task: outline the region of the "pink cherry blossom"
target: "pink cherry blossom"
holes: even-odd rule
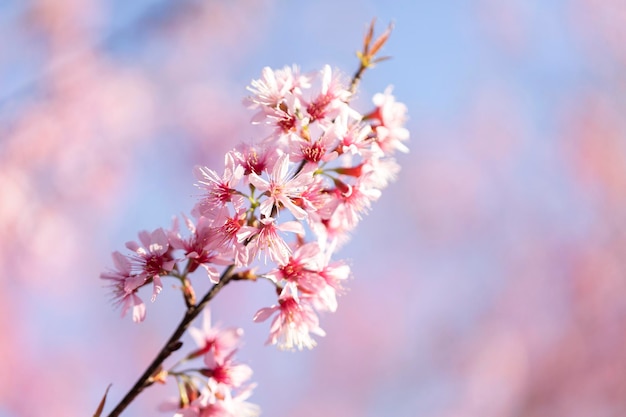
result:
[[[282,206],[286,208],[298,219],[301,220],[307,217],[306,211],[294,203],[294,200],[301,198],[303,192],[309,184],[313,183],[313,169],[306,167],[294,176],[289,170],[289,155],[283,153],[275,163],[269,175],[269,179],[266,180],[254,173],[250,174],[249,179],[250,183],[255,186],[258,191],[267,194],[261,203],[259,208],[262,215],[266,217],[275,217]]]
[[[226,212],[222,212],[213,222],[214,228],[212,229],[214,233],[213,237],[215,240],[215,250],[220,251],[224,257],[229,256],[233,259],[236,266],[246,266],[250,261],[249,250],[238,238],[238,234],[246,219],[246,208],[238,208],[232,216]]]
[[[133,290],[147,280],[152,279],[153,285],[153,289],[152,302],[156,297],[163,287],[160,279],[162,275],[167,275],[173,268],[176,262],[172,257],[170,253],[170,247],[168,238],[162,227],[150,233],[146,231],[139,232],[139,236],[142,246],[133,241],[127,242],[126,247],[134,252],[132,258],[134,265],[139,271],[137,278],[146,277],[142,283],[140,278],[138,283],[135,279],[129,288],[127,281],[127,291]]]
[[[229,413],[228,417],[258,417],[261,413],[260,407],[257,405],[246,401],[251,395],[253,390],[256,386],[256,384],[249,384],[249,385],[238,390],[234,396],[233,396],[231,392],[227,392],[223,397],[222,404],[224,409]]]
[[[288,96],[277,108],[264,108],[262,112],[257,114],[257,118],[252,122],[263,123],[274,127],[274,132],[264,139],[264,143],[271,144],[280,148],[284,145],[285,136],[301,130],[303,121],[299,115],[300,113],[299,109],[300,107],[299,100],[293,96]]]
[[[335,132],[339,139],[339,144],[341,153],[348,153],[356,155],[369,156],[376,151],[377,156],[384,156],[383,152],[376,146],[376,150],[372,150],[372,140],[373,132],[370,125],[358,122],[348,122],[348,113],[342,112],[337,118],[336,122],[333,127]]]
[[[189,405],[177,411],[174,417],[256,417],[260,415],[260,408],[255,404],[250,403],[246,401],[249,397],[255,385],[252,384],[240,390],[235,395],[226,387],[218,385],[217,390],[212,390],[207,386],[202,389],[198,398],[194,399]],[[170,409],[171,405],[168,404],[160,408],[164,411]]]
[[[268,217],[260,220],[258,227],[248,226],[242,226],[237,234],[238,240],[246,244],[249,249],[251,258],[259,257],[263,252],[267,263],[267,255],[274,262],[283,263],[287,263],[291,252],[290,248],[283,238],[279,235],[278,231],[295,233],[304,236],[304,228],[300,222],[290,221],[276,225],[276,219]]]
[[[326,311],[335,312],[337,309],[337,295],[342,293],[344,289],[341,283],[350,277],[351,273],[349,265],[342,261],[331,262],[331,257],[336,244],[332,243],[326,249],[324,253],[324,265],[319,272],[319,276],[323,278],[325,284],[316,292],[310,292],[309,297],[314,307],[319,311]]]
[[[210,383],[212,380],[215,384],[224,385],[230,388],[239,388],[246,382],[249,380],[253,373],[252,369],[248,365],[235,363],[232,358],[232,353],[225,357],[216,357],[210,350],[204,357],[204,361],[207,368],[203,372],[204,375],[211,378]]]
[[[392,94],[392,87],[391,86],[386,89],[384,93],[379,93],[374,96],[372,101],[378,107],[372,117],[378,122],[375,126],[375,130],[377,137],[377,142],[381,149],[386,153],[391,153],[396,150],[406,153],[409,149],[402,142],[406,141],[409,137],[409,131],[404,127],[407,117],[407,107],[402,103],[397,102]]]
[[[246,179],[249,174],[254,173],[258,175],[261,175],[263,171],[267,169],[268,166],[273,165],[274,161],[279,157],[275,146],[269,146],[261,144],[251,144],[243,143],[236,147],[235,151],[233,154],[237,162],[244,167],[244,179]]]
[[[321,78],[321,87],[319,93],[306,103],[306,110],[311,122],[316,121],[324,121],[323,119],[331,120],[336,117],[340,109],[347,107],[347,103],[352,94],[344,84],[341,79],[341,74],[337,72],[334,74],[329,65],[325,65],[319,74]]]
[[[241,338],[243,334],[243,329],[231,327],[232,328],[222,329],[218,326],[212,326],[211,321],[211,314],[209,308],[205,308],[203,315],[203,322],[201,328],[189,327],[189,334],[200,348],[196,350],[189,356],[194,357],[209,354],[213,360],[220,361],[229,356],[239,347]]]
[[[277,304],[273,306],[260,309],[255,315],[253,319],[256,322],[263,322],[275,313],[278,313],[270,325],[270,334],[266,344],[270,344],[277,345],[279,349],[293,350],[295,348],[301,350],[304,348],[312,349],[316,344],[315,340],[312,338],[312,334],[319,336],[325,336],[325,332],[319,327],[319,320],[311,305],[298,298],[295,288],[292,284],[287,284],[282,291]]]
[[[338,155],[335,149],[340,141],[333,130],[329,129],[322,134],[317,140],[313,140],[295,135],[293,135],[290,145],[291,161],[298,162],[304,160],[310,163],[315,167],[321,162],[328,162],[338,157]]]
[[[332,197],[329,193],[328,187],[322,176],[316,175],[313,182],[302,192],[300,203],[305,211],[307,212],[309,223],[321,221],[321,218],[327,218],[332,214],[332,210],[328,209],[332,200]]]
[[[207,217],[199,217],[196,226],[190,218],[185,217],[185,222],[192,235],[186,239],[182,238],[178,232],[178,222],[176,218],[169,234],[171,245],[177,249],[181,249],[185,251],[185,257],[191,261],[186,268],[189,273],[193,272],[200,266],[206,270],[211,282],[216,283],[219,281],[219,271],[212,265],[229,265],[231,262],[230,258],[216,249],[216,231]]]
[[[220,213],[226,209],[226,205],[230,202],[237,208],[242,206],[244,202],[244,198],[237,193],[236,187],[244,173],[244,167],[237,163],[233,154],[229,152],[225,157],[225,167],[223,176],[221,177],[214,171],[205,167],[196,167],[195,172],[198,182],[198,187],[204,190],[205,194],[198,204],[197,207],[200,214],[211,217],[215,216],[215,212]]]
[[[315,293],[321,290],[325,286],[326,282],[323,277],[318,273],[323,269],[324,260],[324,256],[317,242],[312,242],[299,246],[294,252],[287,263],[264,275],[275,282],[288,281],[296,284],[299,290],[310,293]]]
[[[360,179],[361,183],[368,188],[383,189],[396,179],[397,175],[400,170],[400,166],[394,158],[387,157],[385,158],[370,158],[363,162],[361,172]]]
[[[310,84],[309,77],[301,74],[299,67],[295,65],[291,67],[286,66],[282,69],[274,70],[268,67],[263,68],[261,78],[257,80],[253,80],[247,89],[255,95],[247,98],[245,101],[252,108],[263,106],[271,108],[277,108],[289,93],[298,96],[301,94],[301,88],[309,88]]]
[[[130,260],[119,252],[115,251],[112,255],[116,270],[102,273],[99,278],[111,281],[112,294],[114,303],[121,306],[121,316],[123,317],[127,314],[128,310],[132,309],[132,317],[134,322],[142,322],[145,318],[145,304],[136,294],[137,288],[141,285],[135,285],[133,289],[127,290],[128,282],[135,280],[136,276],[132,272],[132,266]],[[142,275],[140,279],[143,283],[146,277]]]
[[[381,191],[375,188],[369,188],[358,182],[353,185],[347,185],[342,189],[336,189],[334,193],[334,202],[330,204],[334,207],[333,213],[329,220],[331,228],[349,231],[353,229],[361,219],[361,216],[371,208],[371,203],[380,197]]]

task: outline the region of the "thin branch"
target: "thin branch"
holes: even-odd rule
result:
[[[199,303],[187,309],[186,313],[176,329],[152,362],[137,381],[115,408],[111,412],[108,417],[118,417],[132,401],[146,388],[155,382],[151,379],[159,370],[163,362],[175,351],[180,348],[182,344],[180,340],[191,323],[224,286],[228,284],[233,278],[232,271],[235,265],[230,265],[223,273],[218,283],[212,286]]]
[[[383,33],[372,43],[374,32],[375,19],[373,19],[364,37],[363,47],[362,51],[357,52],[357,57],[359,58],[360,64],[352,79],[349,91],[354,94],[365,70],[372,67],[377,63],[384,60],[389,59],[389,57],[376,58],[376,55],[387,41],[393,29],[393,24],[391,23]]]

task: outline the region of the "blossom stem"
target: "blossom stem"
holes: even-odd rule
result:
[[[175,350],[179,349],[182,344],[180,340],[191,323],[224,286],[228,284],[233,277],[232,271],[235,265],[230,265],[223,272],[218,283],[214,284],[201,300],[198,304],[190,306],[176,329],[152,362],[130,390],[107,417],[118,417],[125,409],[144,389],[153,384],[152,376],[156,374],[163,363]]]
[[[349,90],[352,94],[354,94],[361,79],[363,74],[368,67],[368,66],[364,65],[361,61],[359,67],[353,76],[351,82]]]

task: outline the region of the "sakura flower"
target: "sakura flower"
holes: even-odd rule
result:
[[[339,142],[338,138],[331,128],[323,133],[319,139],[315,140],[306,139],[296,135],[293,135],[290,145],[291,151],[291,155],[290,159],[296,162],[304,160],[311,163],[315,164],[316,167],[319,162],[327,162],[335,159],[338,155],[334,150]]]
[[[255,95],[249,97],[245,100],[252,108],[262,106],[273,108],[277,108],[289,93],[293,94],[297,96],[301,93],[301,88],[310,88],[309,77],[300,74],[299,66],[294,66],[276,70],[266,67],[262,71],[261,79],[253,80],[247,89]]]
[[[247,266],[250,260],[249,249],[239,240],[238,235],[239,231],[245,223],[246,219],[246,208],[238,208],[233,215],[223,212],[213,221],[214,243],[214,249],[222,253],[222,257],[228,257],[233,260],[236,266]]]
[[[217,391],[212,390],[208,387],[204,387],[201,391],[199,397],[193,400],[190,404],[178,409],[174,417],[258,417],[260,414],[260,408],[255,404],[250,403],[246,401],[250,396],[255,385],[252,384],[238,391],[235,396],[228,387],[220,386]],[[161,410],[166,411],[172,408],[170,404],[165,404],[160,407]]]
[[[220,213],[226,210],[226,204],[230,202],[237,208],[242,206],[244,202],[244,198],[237,192],[236,187],[244,173],[244,168],[236,162],[233,153],[230,152],[225,155],[225,169],[222,178],[214,171],[205,167],[196,167],[195,173],[198,180],[198,187],[205,190],[205,194],[197,206],[199,213],[206,216],[215,216],[215,212]]]
[[[274,108],[264,108],[262,113],[257,115],[253,122],[262,123],[275,127],[274,133],[265,138],[264,142],[267,144],[271,143],[280,147],[283,143],[284,135],[299,131],[307,121],[302,120],[300,113],[300,101],[295,97],[290,95],[283,100],[280,105]]]
[[[308,223],[321,221],[321,218],[327,218],[332,214],[332,210],[326,210],[330,205],[332,198],[329,194],[327,187],[322,176],[316,175],[313,182],[302,192],[300,201],[299,202],[307,213]]]
[[[324,285],[316,292],[311,292],[309,295],[311,302],[318,311],[326,311],[335,312],[337,308],[337,301],[336,296],[343,291],[342,282],[348,279],[351,273],[349,265],[341,261],[331,262],[331,256],[335,246],[335,242],[332,242],[323,254],[324,261],[324,265],[318,273],[324,280]]]
[[[395,159],[391,157],[387,157],[385,158],[374,158],[368,159],[363,163],[361,175],[361,183],[370,188],[385,189],[389,183],[395,180],[400,169],[399,165]]]
[[[375,188],[369,188],[358,182],[354,185],[340,184],[339,180],[335,182],[338,186],[334,193],[334,202],[330,203],[335,207],[333,213],[329,220],[331,228],[340,229],[347,231],[352,230],[361,219],[362,214],[371,208],[371,203],[380,197],[381,191]]]
[[[244,144],[240,144],[235,150],[233,154],[236,162],[244,167],[244,178],[253,173],[260,175],[268,166],[273,165],[278,156],[275,146],[271,146]]]
[[[271,140],[272,144],[280,146],[282,135],[299,130],[301,119],[301,98],[302,90],[310,87],[309,77],[301,74],[297,65],[277,70],[273,70],[267,67],[263,69],[261,79],[252,81],[252,85],[247,89],[255,94],[245,100],[250,108],[258,108],[258,112],[252,118],[252,124],[264,123],[275,127],[275,135],[271,135],[266,139]]]
[[[238,240],[246,245],[249,249],[251,258],[260,257],[261,253],[265,251],[265,261],[268,255],[272,261],[282,263],[287,263],[292,250],[278,233],[279,231],[296,233],[299,235],[304,235],[304,229],[301,223],[293,221],[286,222],[281,224],[276,225],[276,219],[269,217],[260,219],[258,227],[248,226],[242,226],[237,234]]]
[[[324,119],[327,119],[327,123],[337,116],[339,110],[347,107],[347,104],[352,94],[346,86],[340,80],[341,74],[333,74],[329,65],[325,65],[320,74],[321,78],[321,88],[319,93],[306,104],[306,110],[311,122],[318,121],[324,122]],[[357,114],[356,111],[352,111]]]
[[[343,291],[342,282],[350,276],[350,267],[342,262],[330,263],[333,250],[336,246],[336,242],[329,242],[324,251],[318,242],[310,242],[299,247],[295,250],[288,263],[267,274],[266,277],[278,283],[284,280],[295,284],[301,295],[301,299],[305,299],[319,311],[337,311],[337,293]]]
[[[241,338],[243,334],[243,329],[237,328],[220,329],[219,326],[212,326],[211,321],[211,314],[209,308],[205,308],[203,315],[203,323],[201,328],[190,327],[189,330],[190,335],[199,347],[199,348],[190,354],[190,357],[196,357],[209,354],[214,361],[221,361],[232,354],[239,346]]]
[[[297,175],[293,176],[289,169],[289,155],[283,153],[275,163],[269,175],[269,179],[266,180],[254,173],[250,174],[249,179],[250,183],[255,186],[258,191],[266,193],[267,197],[261,203],[259,208],[261,213],[267,218],[276,216],[276,214],[281,207],[286,207],[297,219],[301,220],[307,217],[306,211],[294,203],[294,200],[300,198],[307,186],[313,182],[313,171],[316,167],[306,167],[300,171]]]
[[[260,309],[255,315],[253,319],[256,322],[263,322],[275,313],[277,313],[270,326],[270,334],[266,344],[275,344],[280,349],[292,350],[297,347],[299,351],[305,348],[311,349],[317,344],[311,335],[325,336],[325,332],[319,327],[319,320],[311,305],[299,299],[293,285],[288,283],[282,291],[279,297],[277,305]]]
[[[371,126],[367,124],[343,121],[342,119],[348,117],[344,112],[338,116],[337,121],[334,125],[335,134],[339,137],[340,153],[347,153],[355,155],[370,156],[373,152],[371,145],[372,139],[371,141],[372,130]],[[384,156],[383,152],[378,148],[376,148],[377,151],[376,156]]]
[[[248,365],[235,363],[232,358],[234,352],[225,357],[217,357],[209,351],[204,357],[204,361],[207,369],[203,370],[203,375],[210,377],[209,384],[219,384],[224,385],[230,388],[237,388],[241,386],[247,381],[249,380],[253,373],[252,369]]]
[[[141,299],[135,294],[138,286],[127,291],[127,282],[134,280],[135,277],[132,272],[132,265],[128,258],[116,251],[112,255],[113,260],[116,270],[102,273],[99,278],[111,281],[112,292],[114,301],[117,305],[121,305],[121,316],[123,317],[127,314],[128,310],[132,309],[132,318],[134,322],[142,322],[145,318],[145,305]],[[145,276],[141,276],[141,281],[145,281]]]
[[[161,275],[166,275],[172,270],[177,261],[171,257],[169,241],[167,236],[161,227],[151,233],[145,231],[139,232],[139,238],[142,246],[133,241],[126,243],[126,247],[134,252],[133,259],[134,263],[134,267],[138,268],[140,272],[136,277],[138,280],[127,281],[126,291],[131,291],[137,288],[147,280],[151,279],[154,287],[153,289],[152,302],[162,289]]]
[[[250,384],[247,386],[238,390],[234,396],[229,391],[224,397],[222,403],[222,407],[230,413],[227,417],[257,417],[261,414],[261,410],[259,406],[255,404],[246,401],[251,395],[253,390],[256,386],[256,384]]]
[[[184,250],[186,258],[190,260],[188,268],[188,272],[194,272],[200,265],[206,270],[211,282],[216,283],[219,281],[219,271],[211,264],[224,265],[229,265],[232,261],[217,249],[216,251],[216,233],[211,221],[206,217],[200,215],[195,226],[191,219],[185,217],[185,222],[192,235],[187,239],[182,238],[178,232],[178,219],[174,220],[173,227],[169,234],[172,247]]]
[[[345,223],[337,222],[331,222],[331,218],[324,218],[319,221],[310,224],[312,230],[315,235],[320,246],[326,245],[329,242],[333,242],[336,246],[338,248],[342,246],[350,240],[350,236],[349,233],[352,229],[347,228]]]
[[[404,127],[407,116],[407,107],[402,103],[397,102],[392,94],[392,87],[390,86],[384,92],[374,95],[373,102],[378,109],[371,116],[376,122],[375,130],[378,144],[383,151],[388,154],[396,150],[406,153],[408,149],[402,142],[409,138],[409,131]]]
[[[300,246],[296,249],[286,264],[280,265],[277,269],[266,274],[266,276],[275,282],[279,282],[285,280],[296,284],[298,289],[308,292],[315,293],[322,289],[326,283],[323,277],[319,273],[323,266],[324,261],[324,257],[317,242],[311,242]]]
[[[247,207],[241,207],[236,209],[232,215],[228,209],[213,213],[215,217],[211,220],[209,244],[206,249],[211,261],[219,265],[225,265],[233,263],[237,266],[246,266],[249,262],[249,251],[247,247],[238,240],[237,234],[246,221],[247,211]]]

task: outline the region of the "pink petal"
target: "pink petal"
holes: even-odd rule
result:
[[[262,322],[268,319],[275,311],[279,309],[279,307],[277,306],[274,306],[270,307],[266,307],[262,308],[254,315],[253,320],[255,322]]]

